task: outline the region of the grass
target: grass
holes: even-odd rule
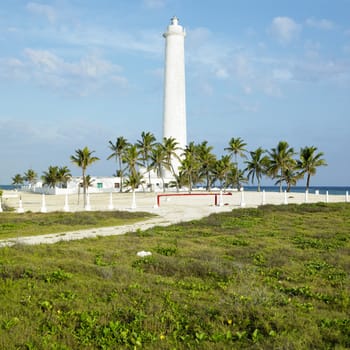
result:
[[[0,250],[0,348],[9,349],[257,349],[350,349],[350,280],[350,204],[313,204],[311,205],[266,206],[256,209],[239,209],[229,213],[215,214],[205,219],[166,227],[158,227],[125,235],[61,243],[53,245],[27,246],[18,245]],[[135,255],[140,250],[152,251],[152,256],[140,258]]]
[[[4,239],[28,236],[40,235],[54,233],[58,233],[83,229],[87,229],[99,227],[116,226],[130,224],[147,219],[153,216],[152,214],[143,212],[109,211],[92,211],[90,212],[83,212],[67,213],[63,212],[37,213],[28,212],[19,214],[4,212],[0,214],[0,240]]]

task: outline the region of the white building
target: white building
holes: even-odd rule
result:
[[[25,185],[21,186],[21,190],[35,193],[55,195],[64,194],[72,194],[83,193],[82,182],[82,177],[72,177],[70,181],[67,183],[67,187],[52,187],[44,186],[40,180],[33,185]],[[116,192],[120,192],[121,177],[111,177],[91,176],[91,186],[88,187],[88,193]],[[135,191],[149,191],[151,190],[155,192],[163,191],[162,180],[156,177],[152,176],[151,179],[151,187],[147,187],[148,179],[148,175],[146,174],[144,181]],[[123,187],[123,192],[131,190],[124,184]],[[123,184],[125,182],[125,178],[123,178]]]

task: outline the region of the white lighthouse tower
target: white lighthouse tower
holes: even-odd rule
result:
[[[178,19],[174,16],[171,20],[171,24],[167,27],[167,31],[163,35],[165,39],[165,67],[164,90],[164,104],[163,127],[163,137],[174,137],[178,143],[178,147],[181,148],[178,152],[178,156],[180,157],[187,143],[186,118],[185,78],[184,43],[184,39],[186,34],[184,28],[179,23]],[[174,158],[172,164],[175,171],[177,173],[180,162]]]

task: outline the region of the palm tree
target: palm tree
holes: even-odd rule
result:
[[[188,179],[189,191],[191,194],[193,185],[196,181],[198,177],[199,173],[200,165],[197,155],[197,148],[193,142],[190,142],[186,147],[184,153],[184,159],[181,161],[180,172],[182,172],[185,177],[186,175]]]
[[[299,172],[297,172],[296,168],[288,168],[284,170],[282,174],[277,176],[278,179],[275,184],[276,185],[280,184],[280,185],[284,182],[285,182],[287,186],[286,191],[289,192],[290,192],[291,186],[295,186],[297,182],[303,175]]]
[[[253,185],[255,178],[256,178],[258,185],[257,191],[260,192],[260,186],[262,177],[266,172],[269,160],[268,156],[263,154],[267,152],[260,147],[253,151],[249,152],[250,156],[250,160],[245,161],[246,167],[243,171],[248,171],[247,176],[249,181],[250,177]]]
[[[244,171],[240,170],[236,168],[235,164],[231,164],[231,167],[226,176],[225,185],[226,188],[230,186],[238,188],[241,188],[241,183],[246,183],[249,181],[248,180],[245,176]]]
[[[86,175],[85,177],[85,181],[86,189],[90,188],[89,187],[93,186],[93,182],[96,180],[94,179],[89,175]],[[82,181],[79,183],[78,192],[78,204],[79,206],[80,194],[80,190],[81,186],[85,185],[84,184],[84,181]]]
[[[175,179],[169,183],[169,187],[183,188],[185,186],[189,186],[188,179],[188,178],[183,171],[179,171],[179,173],[175,175]]]
[[[112,141],[109,141],[109,148],[114,152],[108,156],[107,160],[112,159],[110,158],[115,158],[119,165],[119,170],[118,168],[115,175],[120,177],[120,192],[122,192],[123,184],[123,176],[122,161],[123,155],[125,151],[129,144],[127,140],[123,136],[119,136],[114,144]]]
[[[229,173],[232,169],[232,166],[234,166],[231,162],[231,157],[228,155],[223,155],[220,159],[216,161],[214,168],[215,180],[217,180],[220,182],[220,186],[221,188],[225,188],[227,181],[227,177]]]
[[[24,173],[24,180],[31,186],[35,184],[37,180],[37,173],[32,169],[28,169],[27,172]]]
[[[58,182],[59,182],[58,167],[56,166],[49,166],[48,171],[44,171],[42,177],[43,185],[45,185],[49,187],[55,188]]]
[[[216,161],[216,157],[212,152],[213,147],[207,145],[208,141],[203,141],[202,143],[197,146],[197,150],[198,158],[200,165],[200,172],[206,179],[206,190],[208,191],[210,190],[211,178],[213,171],[214,165]]]
[[[238,163],[238,156],[245,158],[245,153],[247,152],[245,148],[246,144],[243,140],[243,139],[239,137],[235,138],[233,136],[229,142],[229,147],[225,148],[226,151],[228,151],[230,156],[234,155],[235,160],[234,161],[235,167],[236,165],[237,170],[239,170]],[[236,182],[239,189],[240,186],[239,179],[236,179]]]
[[[99,158],[91,155],[96,151],[90,151],[86,145],[83,149],[79,149],[75,150],[75,155],[72,155],[70,158],[73,163],[82,169],[83,184],[84,206],[86,206],[87,200],[86,196],[87,194],[87,190],[86,171],[87,167],[95,162],[99,160]]]
[[[323,152],[316,153],[317,149],[317,147],[312,146],[308,147],[306,146],[303,148],[301,148],[300,153],[300,160],[297,161],[297,165],[298,169],[300,169],[302,175],[307,174],[306,189],[307,190],[309,189],[310,181],[311,176],[316,174],[316,171],[317,167],[322,166],[327,166],[326,160],[322,158],[324,154]]]
[[[173,165],[173,160],[177,160],[181,161],[178,155],[178,150],[179,152],[180,148],[178,145],[178,143],[175,138],[171,137],[164,137],[163,140],[163,145],[165,153],[166,169],[171,171],[171,174],[175,177],[176,172]]]
[[[154,135],[152,133],[148,132],[147,133],[143,132],[142,132],[141,136],[141,140],[138,140],[136,144],[139,149],[142,156],[142,161],[143,161],[148,173],[148,177],[149,181],[148,180],[148,185],[151,189],[151,173],[149,168],[149,164],[150,156],[152,152],[152,150],[156,143],[156,139]]]
[[[269,175],[273,178],[277,178],[282,179],[284,174],[288,168],[288,170],[294,169],[296,165],[296,161],[292,158],[295,154],[294,149],[290,147],[286,141],[280,141],[275,149],[273,148],[268,152],[269,156],[269,162],[267,171]],[[282,182],[284,181],[279,181],[280,188],[280,192],[282,192]]]
[[[132,192],[134,192],[137,187],[143,182],[143,177],[141,173],[137,171],[134,173],[130,173],[127,179],[126,180],[125,184],[131,188]]]
[[[24,181],[24,179],[21,174],[16,174],[16,175],[12,177],[12,183],[16,188],[17,190],[20,184],[21,185],[22,185]]]
[[[72,176],[70,171],[68,167],[67,166],[63,166],[59,168],[58,169],[58,181],[61,185],[63,188],[67,188],[67,184],[69,180],[70,180]]]
[[[92,176],[91,178],[91,175],[86,175],[85,179],[86,187],[88,188],[92,186],[94,185],[92,184],[96,181],[95,180]]]
[[[150,157],[150,163],[149,165],[150,169],[154,170],[158,178],[161,178],[162,182],[163,192],[165,192],[164,175],[164,170],[167,166],[166,155],[165,150],[163,145],[158,143],[155,146],[152,150]]]
[[[238,161],[236,156],[245,157],[246,150],[245,147],[247,145],[240,137],[236,138],[233,137],[229,142],[229,147],[226,147],[225,150],[229,152],[230,156],[234,155],[235,159],[236,166]]]
[[[140,160],[140,153],[138,149],[136,144],[132,144],[134,145],[130,145],[126,148],[122,159],[123,163],[126,163],[126,168],[128,169],[128,173],[129,175],[134,174],[138,171],[138,166],[142,166],[142,162]]]

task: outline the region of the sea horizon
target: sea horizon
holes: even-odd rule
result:
[[[328,190],[328,195],[345,195],[347,191],[349,194],[350,190],[350,186],[309,186],[309,190],[307,191],[311,194],[314,193],[322,194],[326,194]],[[273,186],[260,186],[261,191],[265,190],[267,192],[277,192],[281,191],[279,186],[275,186],[271,185]],[[290,190],[290,192],[299,193],[304,193],[306,188],[305,186],[292,186]],[[257,191],[257,186],[244,186],[245,191]],[[286,186],[282,186],[282,191],[286,191]]]

